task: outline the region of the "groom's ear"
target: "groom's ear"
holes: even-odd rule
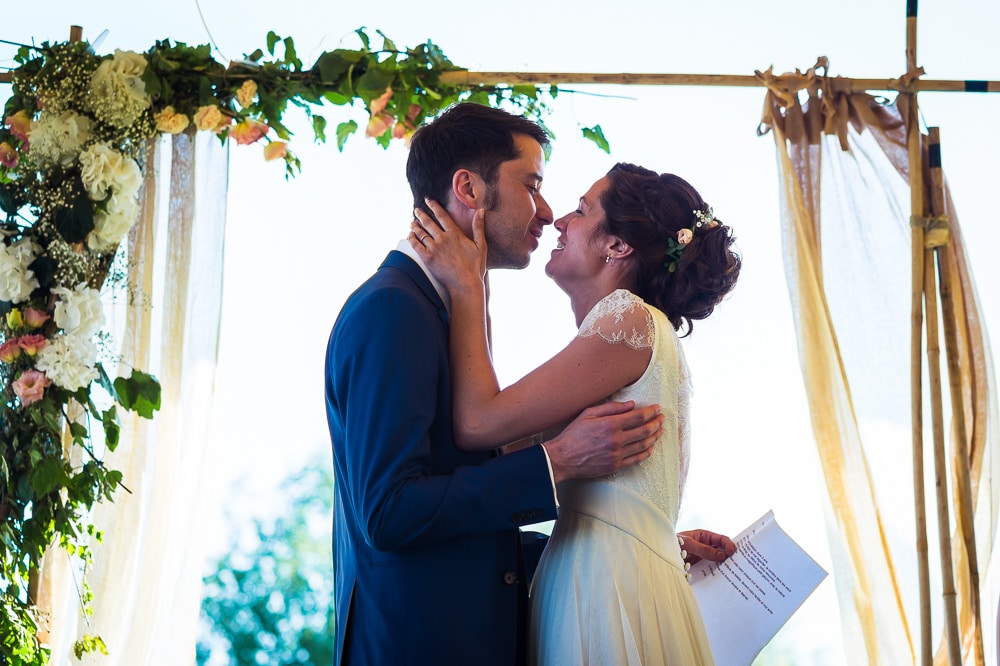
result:
[[[483,206],[486,189],[484,180],[476,173],[467,169],[459,169],[453,174],[452,183],[452,193],[458,203],[473,211]]]

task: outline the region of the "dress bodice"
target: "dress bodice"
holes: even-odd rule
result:
[[[638,464],[601,479],[571,483],[608,483],[629,490],[664,512],[671,523],[676,524],[689,457],[688,412],[690,381],[681,346],[672,326],[664,314],[627,290],[616,290],[597,303],[581,324],[577,335],[583,337],[598,336],[610,344],[626,344],[636,349],[651,348],[651,357],[646,370],[638,380],[613,394],[609,400],[616,401],[634,400],[637,405],[659,404],[665,419],[662,433],[651,456]],[[560,502],[564,496],[572,503],[573,493],[560,487]]]

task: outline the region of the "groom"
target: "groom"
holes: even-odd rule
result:
[[[655,406],[631,410],[632,404],[611,403],[588,409],[553,440],[505,455],[461,451],[453,445],[447,296],[403,240],[375,274],[346,301],[330,336],[326,361],[326,403],[336,474],[334,531],[337,664],[465,666],[469,664],[507,666],[524,661],[524,619],[527,585],[518,527],[556,518],[554,484],[564,479],[601,476],[647,458],[663,421]],[[540,193],[547,133],[524,118],[477,104],[458,104],[413,134],[406,170],[416,203],[430,197],[445,204],[452,217],[469,235],[475,209],[488,208],[488,268],[521,268],[526,266],[545,225],[552,223],[552,212]]]

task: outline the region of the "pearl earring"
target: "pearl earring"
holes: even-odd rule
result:
[[[611,259],[611,257],[609,253],[606,257],[606,259],[605,263],[610,263]]]

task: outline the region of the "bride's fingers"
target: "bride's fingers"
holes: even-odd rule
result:
[[[433,215],[435,221],[443,231],[449,231],[454,225],[452,219],[444,207],[443,207],[436,201],[429,198],[425,198],[425,204]]]
[[[435,219],[426,211],[420,208],[414,208],[414,215],[417,219],[411,224],[419,224],[421,232],[433,238],[433,232],[439,228]]]
[[[432,236],[416,220],[411,223],[411,230],[408,239],[412,247],[420,253],[425,253],[430,249],[430,245],[434,240]]]

